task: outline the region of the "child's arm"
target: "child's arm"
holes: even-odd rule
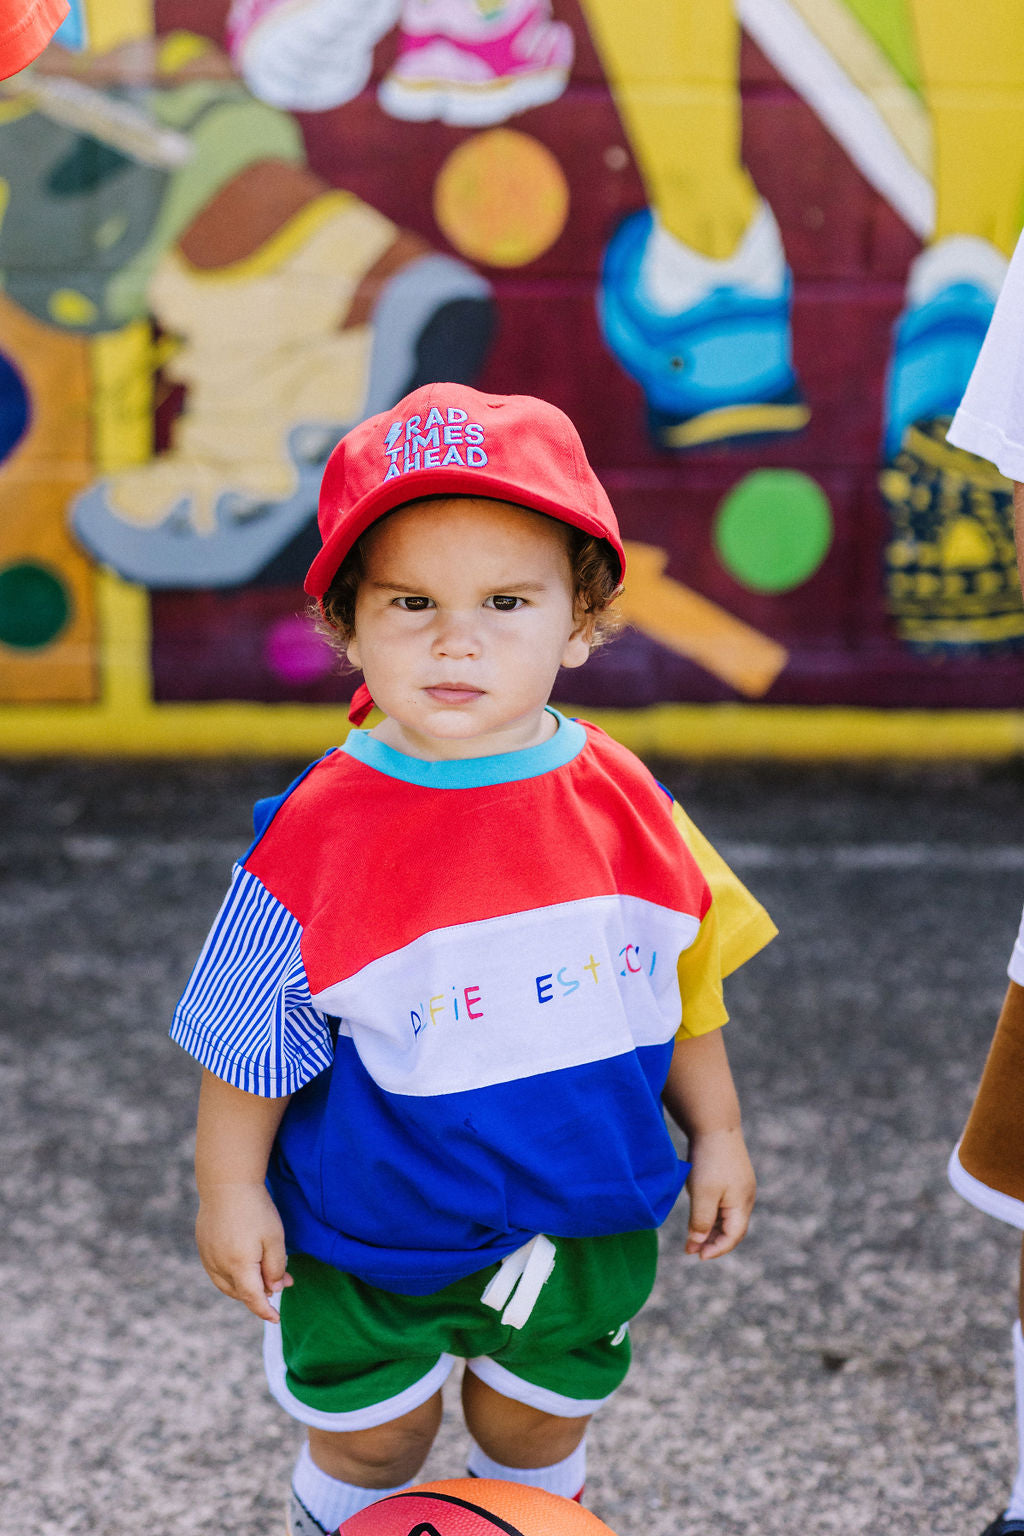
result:
[[[289,1098],[263,1098],[236,1088],[204,1069],[199,1100],[195,1162],[200,1205],[196,1225],[196,1240],[202,1262],[213,1283],[224,1293],[243,1302],[256,1316],[278,1322],[278,1314],[266,1298],[292,1283],[286,1272],[286,1255],[282,1222],[264,1184],[270,1150]]]
[[[756,1181],[742,1134],[740,1110],[720,1028],[698,1036],[677,1040],[662,1098],[668,1113],[688,1138],[691,1169],[687,1182],[690,1201],[690,1218],[686,1252],[699,1255],[702,1260],[721,1256],[735,1248],[745,1235],[755,1197]]]

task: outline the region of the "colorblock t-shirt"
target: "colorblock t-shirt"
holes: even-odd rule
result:
[[[384,1288],[411,1294],[430,1293],[511,1253],[537,1232],[572,1238],[656,1227],[670,1212],[686,1175],[665,1124],[660,1099],[677,1035],[699,1034],[725,1022],[721,976],[775,931],[752,898],[734,899],[725,966],[716,905],[669,797],[634,756],[595,728],[556,715],[557,732],[540,746],[500,756],[435,763],[407,757],[361,731],[311,767],[281,798],[258,806],[258,837],[242,862],[176,1012],[171,1034],[215,1074],[255,1094],[292,1097],[281,1124],[267,1177],[290,1245]]]

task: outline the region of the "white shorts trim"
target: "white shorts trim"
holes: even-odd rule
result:
[[[947,1171],[950,1183],[956,1192],[981,1211],[1019,1229],[1024,1231],[1024,1201],[1012,1197],[983,1183],[964,1169],[959,1159],[959,1142],[950,1156]]]
[[[597,1411],[609,1398],[583,1400],[568,1397],[551,1390],[523,1380],[489,1357],[476,1357],[466,1362],[466,1368],[501,1395],[555,1416],[570,1418],[581,1417]]]
[[[292,1417],[309,1426],[331,1431],[342,1432],[375,1427],[400,1417],[427,1402],[443,1385],[455,1363],[455,1356],[443,1354],[435,1365],[424,1377],[393,1397],[361,1409],[336,1412],[314,1409],[303,1403],[292,1393],[287,1383],[280,1324],[264,1322],[263,1359],[269,1390],[281,1407]]]

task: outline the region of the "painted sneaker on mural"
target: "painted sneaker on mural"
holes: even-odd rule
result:
[[[480,127],[499,123],[514,115],[557,99],[564,91],[574,56],[573,34],[567,24],[552,19],[550,0],[405,0],[397,61],[378,89],[378,99],[383,109],[396,118],[415,121],[438,119],[450,125]]]
[[[885,457],[890,463],[899,452],[909,427],[953,415],[962,397],[989,324],[1007,268],[1006,258],[989,242],[973,236],[951,236],[927,248],[914,260],[908,278],[904,308],[897,322],[885,391]]]
[[[224,283],[207,285],[190,310],[198,333],[173,360],[188,388],[185,409],[175,426],[173,447],[144,465],[112,475],[86,490],[71,504],[71,525],[82,545],[126,579],[153,588],[224,588],[260,581],[284,584],[299,581],[315,550],[315,512],[324,463],[338,440],[356,421],[385,410],[413,388],[438,377],[473,382],[482,366],[493,330],[493,306],[488,283],[460,260],[427,251],[411,237],[399,235],[361,287],[368,295],[363,316],[349,315],[342,329],[272,346],[262,333],[217,342],[213,313],[204,329],[202,304],[222,310],[230,298]],[[168,258],[156,296],[167,295],[166,311],[181,314],[196,282],[177,257]],[[406,258],[395,254],[403,239],[413,245]],[[245,292],[235,295],[239,310],[248,307]],[[276,329],[288,330],[286,315]]]
[[[402,0],[233,0],[226,22],[226,36],[231,58],[254,95],[271,105],[290,110],[322,111],[337,107],[358,95],[370,78],[375,45],[398,20]]]
[[[628,217],[615,233],[604,254],[598,296],[599,319],[606,342],[625,370],[639,382],[646,398],[652,435],[662,448],[687,449],[719,442],[748,440],[803,429],[811,415],[801,397],[791,358],[790,319],[792,284],[775,218],[763,203],[733,256],[720,261],[704,257],[675,239],[648,209]]]

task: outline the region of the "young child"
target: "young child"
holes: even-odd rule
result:
[[[559,668],[581,666],[607,626],[625,562],[614,514],[568,417],[531,397],[490,397],[463,386],[431,383],[348,433],[328,461],[319,502],[322,545],[305,584],[365,685],[354,706],[359,719],[376,703],[383,718],[311,766],[280,798],[257,806],[257,839],[242,861],[177,1010],[171,1034],[204,1064],[197,1135],[198,1248],[214,1284],[265,1320],[265,1365],[274,1397],[308,1428],[289,1499],[290,1536],[317,1536],[417,1476],[441,1420],[441,1387],[456,1358],[467,1360],[462,1395],[474,1473],[580,1495],[587,1419],[622,1381],[629,1363],[628,1325],[653,1285],[658,1229],[687,1181],[691,1208],[686,1251],[708,1260],[729,1252],[744,1237],[755,1190],[722,1037],[722,978],[774,935],[772,922],[637,759],[598,730],[560,715],[547,704]],[[677,1157],[661,1104],[688,1137],[688,1163]]]

